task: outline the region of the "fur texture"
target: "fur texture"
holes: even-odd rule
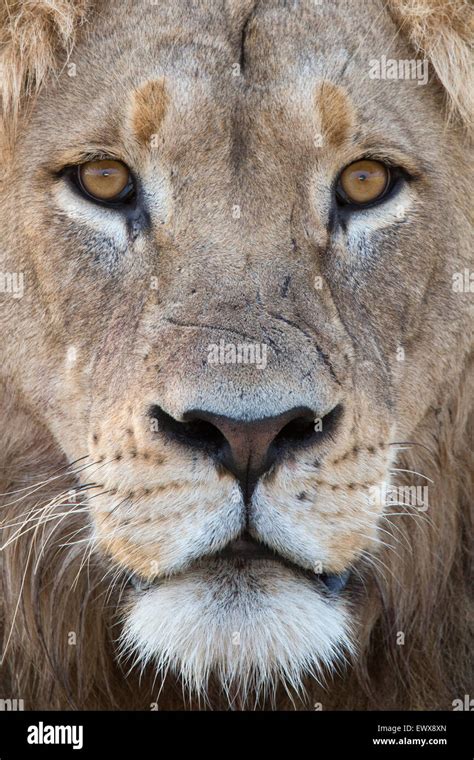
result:
[[[0,7],[0,49],[1,53],[0,104],[3,123],[2,124],[3,150],[14,140],[20,111],[39,91],[48,78],[59,74],[59,67],[64,64],[74,45],[77,29],[85,20],[87,12],[91,5],[88,0],[54,0],[50,1],[34,0],[2,0]]]
[[[395,19],[400,25],[401,33],[406,34],[410,42],[418,53],[429,59],[446,94],[449,115],[458,117],[472,136],[472,130],[474,107],[474,64],[473,60],[474,18],[472,4],[463,0],[389,0],[388,4]]]
[[[3,287],[1,298],[1,468],[2,552],[0,697],[24,698],[27,708],[133,709],[199,707],[306,707],[380,709],[448,708],[473,685],[472,524],[472,336],[469,328],[469,288],[459,293],[451,285],[470,265],[469,141],[472,70],[469,63],[470,9],[464,2],[367,2],[354,17],[351,4],[271,1],[124,3],[120,4],[55,1],[2,3],[2,158],[0,275],[24,275],[23,298]],[[185,450],[150,424],[153,404],[179,422],[191,408],[245,420],[277,415],[292,407],[311,408],[334,427],[314,445],[291,453],[262,478],[247,506],[233,477],[203,452]],[[342,168],[364,155],[402,166],[409,177],[384,203],[335,222],[329,192]],[[131,216],[90,203],[68,181],[64,169],[105,154],[126,162],[140,180],[142,208]],[[302,571],[269,561],[254,567],[202,559],[238,536],[244,527]],[[402,59],[426,54],[436,75],[427,83],[368,80],[368,58],[384,55]],[[269,350],[267,367],[207,364],[208,350],[221,340],[262,343]],[[383,484],[429,486],[427,510],[372,497]],[[337,597],[306,579],[317,565],[327,574],[353,570],[348,588]],[[367,45],[367,30],[376,20],[377,38]]]

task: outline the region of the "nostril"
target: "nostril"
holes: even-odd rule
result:
[[[251,420],[236,419],[197,409],[187,410],[183,415],[182,420],[177,420],[155,405],[150,408],[149,415],[158,424],[153,428],[161,436],[195,450],[200,450],[212,456],[216,462],[234,475],[239,482],[246,502],[250,500],[254,488],[260,477],[272,467],[273,463],[295,450],[312,445],[331,435],[338,423],[343,411],[342,405],[338,405],[321,419],[317,418],[314,412],[307,407],[292,408],[279,415]]]
[[[206,421],[198,420],[182,423],[185,439],[191,443],[195,444],[199,442],[205,447],[219,447],[225,442],[225,438],[215,425]]]
[[[154,404],[149,411],[149,418],[157,421],[157,429],[159,433],[169,439],[193,448],[198,448],[205,451],[215,452],[222,448],[227,443],[225,437],[215,425],[203,419],[192,419],[185,421],[179,421],[167,414],[164,410]]]
[[[295,448],[299,446],[303,447],[315,443],[319,442],[333,433],[339,421],[342,414],[342,405],[338,404],[328,413],[322,417],[318,417],[312,413],[307,413],[292,420],[280,430],[273,442],[273,446],[284,448],[288,446]]]
[[[315,420],[312,414],[310,417],[301,417],[291,421],[276,435],[274,442],[277,443],[296,443],[305,441],[312,437],[315,431]]]

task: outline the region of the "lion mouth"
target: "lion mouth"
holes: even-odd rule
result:
[[[340,573],[317,573],[290,560],[269,547],[264,543],[254,538],[246,532],[230,542],[222,549],[216,552],[199,557],[188,570],[199,567],[207,566],[221,561],[240,569],[261,561],[272,561],[281,564],[293,572],[310,580],[316,584],[327,593],[335,595],[340,594],[346,587],[351,574],[350,568]],[[146,581],[134,574],[128,579],[136,591],[143,591],[158,585],[162,579]]]

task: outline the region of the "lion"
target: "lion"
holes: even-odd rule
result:
[[[267,0],[186,0],[122,1],[4,0],[1,7],[1,398],[1,698],[24,700],[25,709],[449,709],[473,689],[472,516],[472,200],[472,8],[462,0],[369,0],[362,3]]]

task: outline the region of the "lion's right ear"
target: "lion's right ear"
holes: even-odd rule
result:
[[[71,52],[78,26],[85,21],[87,12],[92,4],[90,0],[0,0],[0,100],[2,132],[14,133],[19,113],[25,102],[39,90],[50,74],[56,71],[59,63]]]
[[[472,49],[474,40],[474,10],[471,2],[464,0],[388,0],[388,7],[402,35],[406,36],[416,53],[424,55],[430,62],[438,79],[447,94],[448,116],[456,116],[472,134],[474,110],[474,73]]]

